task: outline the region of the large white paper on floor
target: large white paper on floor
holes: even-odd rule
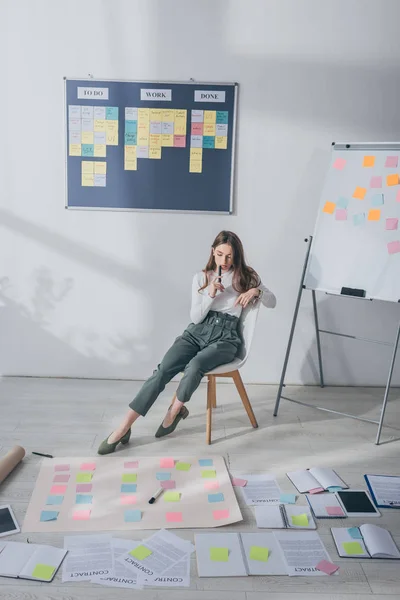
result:
[[[64,549],[68,550],[68,554],[64,560],[63,567],[62,582],[74,581],[89,581],[96,576],[106,576],[113,572],[113,556],[111,542],[111,535],[107,534],[94,535],[66,536],[64,539]]]
[[[205,457],[127,457],[113,457],[88,458],[66,457],[43,461],[24,521],[22,532],[84,532],[174,528],[205,528],[221,526],[243,520],[242,516],[223,457],[219,456]],[[152,505],[147,502],[161,486],[175,486],[167,490]],[[166,492],[179,493],[178,501],[165,501],[172,496]],[[183,463],[191,465],[188,470],[180,469]]]

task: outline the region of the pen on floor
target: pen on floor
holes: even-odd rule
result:
[[[159,488],[156,493],[152,496],[148,502],[150,503],[148,504],[153,504],[159,496],[163,493],[164,489],[163,488]]]
[[[41,453],[32,451],[32,454],[45,457],[50,458],[55,458],[52,455],[48,454]]]

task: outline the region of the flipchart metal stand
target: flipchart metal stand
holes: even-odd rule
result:
[[[360,337],[322,329],[319,326],[316,296],[315,289],[311,290],[312,294],[313,310],[315,326],[317,346],[320,380],[320,387],[325,387],[324,381],[320,339],[320,333],[329,334],[347,338],[389,346],[393,348],[391,361],[386,386],[379,420],[374,420],[368,419],[322,407],[290,398],[282,395],[282,391],[285,386],[284,382],[296,325],[303,290],[306,289],[304,283],[312,242],[313,236],[311,236],[304,241],[308,242],[308,246],[300,283],[299,289],[286,352],[277,396],[273,415],[277,417],[280,401],[282,399],[320,410],[379,425],[378,429],[375,444],[379,446],[382,427],[390,390],[392,376],[395,363],[400,335],[400,322],[398,326],[396,337],[394,343]]]

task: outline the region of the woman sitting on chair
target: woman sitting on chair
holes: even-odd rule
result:
[[[160,438],[173,432],[181,419],[186,419],[189,413],[186,405],[206,373],[219,366],[231,362],[235,357],[241,344],[238,328],[239,318],[243,309],[251,302],[256,302],[260,297],[263,304],[272,309],[276,304],[276,299],[273,293],[264,286],[256,272],[250,267],[246,265],[242,243],[237,235],[229,231],[221,231],[213,242],[210,255],[205,269],[194,276],[192,287],[191,322],[182,334],[174,342],[151,377],[147,380],[131,403],[129,411],[120,426],[105,439],[98,448],[98,453],[102,455],[113,453],[119,443],[126,444],[130,438],[132,424],[141,416],[145,416],[168,382],[182,370],[184,373],[177,389],[176,398],[169,408],[165,417],[155,435]]]

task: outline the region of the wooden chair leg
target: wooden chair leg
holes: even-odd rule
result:
[[[206,442],[209,446],[211,443],[211,439],[212,417],[212,409],[215,402],[216,390],[216,380],[215,376],[210,375],[208,376],[207,393],[207,412],[206,435]]]
[[[237,369],[232,375],[233,379],[243,404],[253,428],[257,428],[258,424],[255,416],[250,402],[246,391],[239,372]]]

